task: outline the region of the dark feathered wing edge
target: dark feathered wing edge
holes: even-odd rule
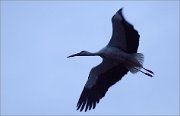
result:
[[[97,78],[96,83],[92,88],[86,88],[85,86],[81,94],[81,95],[77,104],[77,110],[81,109],[79,110],[82,111],[85,107],[85,111],[90,110],[92,109],[90,108],[95,108],[97,103],[99,103],[100,99],[104,97],[109,88],[110,87],[120,80],[126,73],[127,75],[128,70],[120,64],[119,64],[108,71],[98,76],[98,80]]]
[[[134,26],[127,21],[126,20],[123,15],[122,8],[117,12],[121,18],[115,18],[115,15],[117,15],[116,13],[112,18],[112,22],[113,30],[111,39],[108,44],[108,46],[111,46],[116,47],[122,49],[122,42],[125,43],[126,43],[126,49],[123,49],[128,53],[136,53],[139,45],[139,41],[140,35],[139,35],[137,30],[134,29]]]

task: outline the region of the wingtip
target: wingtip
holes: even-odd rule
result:
[[[121,11],[121,13],[124,8],[123,6],[122,9],[121,7],[119,11]]]
[[[123,7],[117,11],[118,14],[122,16],[123,14],[123,10],[124,8]]]
[[[124,8],[123,7],[119,9],[118,12],[120,14],[122,14]]]

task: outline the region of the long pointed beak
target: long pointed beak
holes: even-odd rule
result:
[[[78,53],[71,55],[66,58],[68,58],[72,57],[77,56],[80,54]]]

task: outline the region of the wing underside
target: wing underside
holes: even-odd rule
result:
[[[109,41],[108,46],[111,46],[119,48],[127,52],[128,53],[136,53],[137,51],[137,49],[139,45],[139,39],[140,35],[138,34],[137,30],[134,29],[133,25],[126,21],[123,15],[122,10],[121,8],[112,18],[112,26],[113,28],[111,40]]]
[[[104,97],[109,88],[110,87],[120,80],[126,73],[127,75],[128,70],[120,64],[118,65],[117,65],[113,67],[107,71],[99,75],[97,81],[96,79],[96,83],[90,88],[88,88],[85,86],[82,92],[78,102],[77,105],[77,110],[81,109],[79,110],[82,111],[85,107],[85,111],[90,110],[95,108],[97,103],[99,103],[100,99]]]

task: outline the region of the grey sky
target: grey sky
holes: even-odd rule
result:
[[[125,115],[132,114],[143,115],[147,114],[152,115],[154,114],[159,115],[175,115],[179,114],[179,1],[151,1],[147,2],[141,1],[116,2],[104,1],[89,1],[85,2],[79,1],[51,1],[25,1],[1,1],[1,115],[14,114],[46,115],[81,114],[114,114]],[[100,57],[80,57],[69,59],[66,58],[67,56],[82,50],[88,50],[92,52],[97,51],[107,44],[111,36],[112,31],[111,18],[120,7],[124,7],[124,14],[126,18],[138,31],[140,35],[140,45],[138,51],[145,55],[145,59],[144,66],[155,72],[155,78],[150,78],[140,73],[134,74],[129,73],[118,83],[109,89],[106,95],[97,106],[95,110],[85,112],[87,113],[76,111],[76,104],[89,74],[91,68],[101,62]]]

